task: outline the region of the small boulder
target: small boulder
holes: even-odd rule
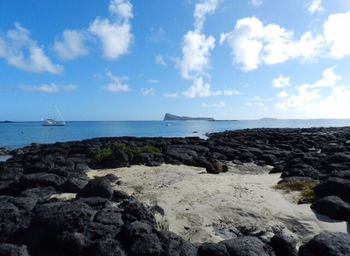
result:
[[[340,233],[323,233],[318,235],[313,238],[308,242],[300,247],[298,255],[301,256],[346,256],[350,255],[350,235],[345,233]]]
[[[295,239],[291,236],[281,232],[279,232],[273,236],[270,242],[270,244],[275,252],[276,256],[297,256],[297,252],[296,245],[297,243]]]
[[[35,173],[31,174],[23,175],[20,180],[21,185],[23,188],[44,187],[51,187],[49,186],[56,188],[63,184],[64,183],[66,179],[64,177],[51,173]]]
[[[161,256],[163,251],[162,248],[161,243],[158,237],[157,237],[154,233],[141,236],[134,240],[130,247],[129,246],[128,255],[133,256]]]
[[[267,244],[261,241],[259,238],[250,236],[244,236],[233,239],[227,240],[220,242],[221,244],[225,245],[228,252],[230,256],[233,255],[256,256],[275,256],[275,254],[272,248]]]
[[[348,201],[350,202],[350,181],[345,179],[337,178],[329,178],[324,182],[315,187],[315,192],[318,197],[334,196],[338,196],[339,197],[343,200]]]
[[[21,246],[19,246],[11,244],[2,243],[1,245],[0,243],[0,256],[29,256],[27,249],[27,247],[23,245]]]
[[[333,219],[343,221],[350,221],[350,204],[345,202],[340,198],[336,196],[327,196],[317,201],[313,204],[312,204],[311,208],[318,213],[321,214],[325,215]]]
[[[205,243],[201,245],[200,245],[198,249],[198,256],[230,256],[227,250],[225,245],[223,244],[218,243],[218,244],[209,243]]]
[[[92,197],[100,197],[104,198],[111,199],[113,194],[113,189],[108,179],[104,177],[98,177],[91,180],[81,191],[80,190],[76,196],[77,198]]]

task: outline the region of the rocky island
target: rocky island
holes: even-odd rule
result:
[[[214,118],[206,117],[195,117],[179,116],[168,113],[166,113],[163,120],[166,121],[173,121],[177,120],[178,121],[187,121],[191,120],[204,121],[215,121],[215,119]]]
[[[0,165],[0,255],[33,256],[87,255],[170,256],[280,256],[288,255],[311,256],[350,255],[350,237],[347,226],[350,219],[350,127],[337,128],[283,129],[253,129],[210,134],[207,140],[196,138],[135,138],[131,137],[101,138],[73,142],[49,144],[35,144],[9,152],[13,157]]]

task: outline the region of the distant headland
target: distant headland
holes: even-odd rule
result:
[[[215,119],[210,117],[195,117],[179,116],[168,113],[166,113],[163,120],[166,121],[178,120],[183,121],[194,120],[211,121],[215,121]]]

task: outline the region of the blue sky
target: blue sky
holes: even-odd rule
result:
[[[198,116],[210,116],[220,119],[255,119],[265,117],[288,118],[350,118],[350,1],[346,0],[192,0],[167,1],[161,0],[72,0],[49,1],[39,0],[1,0],[0,5],[0,120],[40,120],[52,115],[54,104],[58,106],[66,120],[159,120],[167,112],[181,115]]]

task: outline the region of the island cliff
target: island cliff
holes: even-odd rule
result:
[[[193,117],[179,116],[168,113],[166,113],[163,120],[165,121],[178,120],[183,121],[194,120],[211,121],[215,121],[215,119],[214,118],[206,117]]]

